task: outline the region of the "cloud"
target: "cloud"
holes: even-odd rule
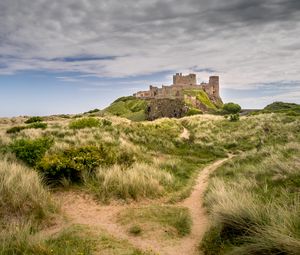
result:
[[[300,28],[300,5],[298,0],[181,0],[132,0],[120,1],[116,0],[104,1],[82,0],[75,1],[67,0],[32,0],[1,0],[0,5],[0,75],[13,74],[19,71],[41,70],[52,72],[72,72],[98,77],[131,77],[171,70],[182,72],[196,71],[202,80],[212,73],[220,74],[222,85],[226,88],[243,88],[262,83],[274,83],[285,80],[300,81],[300,62],[299,40]]]

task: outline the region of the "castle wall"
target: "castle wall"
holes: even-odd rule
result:
[[[197,83],[196,79],[196,75],[194,74],[190,74],[185,76],[180,73],[177,73],[177,74],[173,76],[173,85],[184,85],[188,86],[192,85],[196,85]]]
[[[149,91],[143,91],[137,92],[134,96],[141,98],[178,98],[178,99],[183,97],[183,91],[186,89],[203,89],[207,93],[209,97],[214,98],[219,98],[219,76],[211,76],[209,79],[209,83],[202,83],[199,85],[197,85],[196,80],[196,74],[191,74],[184,76],[180,73],[173,76],[173,85],[169,86],[162,86],[162,89],[151,85]]]

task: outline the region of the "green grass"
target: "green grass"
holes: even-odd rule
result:
[[[146,230],[148,224],[149,225],[158,224],[158,228],[152,229],[152,231],[156,231],[158,229],[163,228],[168,234],[173,235],[175,230],[175,236],[180,237],[186,236],[190,233],[191,229],[192,222],[191,217],[187,208],[182,207],[164,206],[152,206],[135,208],[131,208],[127,209],[120,213],[119,218],[119,223],[126,225],[134,226],[138,225],[142,230],[144,225]]]
[[[213,178],[208,191],[205,202],[212,216],[213,226],[206,235],[202,244],[205,254],[296,254],[300,253],[300,219],[299,212],[300,208],[299,197],[300,181],[299,166],[300,146],[296,143],[288,143],[290,144],[273,147],[267,147],[259,151],[248,152],[229,163],[218,169]]]
[[[147,107],[147,103],[145,100],[134,98],[136,97],[121,97],[115,101],[108,107],[103,111],[117,116],[118,116],[127,118],[134,121],[142,121],[146,119],[146,115],[145,112]]]
[[[96,118],[90,117],[85,117],[87,118],[82,118],[74,120],[70,122],[69,127],[72,129],[79,129],[88,128],[99,127],[100,125],[100,120]]]
[[[6,223],[15,218],[15,219],[41,222],[42,221],[56,212],[57,208],[48,191],[43,185],[41,180],[37,173],[19,164],[5,160],[0,160],[0,224]]]
[[[153,166],[138,163],[128,167],[123,167],[116,165],[109,167],[101,167],[97,169],[94,176],[87,176],[85,179],[85,185],[89,191],[93,193],[102,201],[107,202],[113,199],[134,200],[138,200],[142,198],[154,198],[162,196],[166,191],[167,187],[172,185],[173,179],[172,175],[166,172],[164,172]]]
[[[217,110],[217,106],[210,100],[208,96],[204,90],[200,89],[201,90],[185,90],[184,93],[186,95],[195,96],[197,100],[201,103],[207,108],[213,110]],[[188,102],[187,102],[188,104],[190,103]]]

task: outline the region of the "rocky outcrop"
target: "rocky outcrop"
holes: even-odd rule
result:
[[[184,117],[187,113],[188,109],[185,105],[184,101],[179,99],[168,99],[164,98],[166,99],[153,99],[148,101],[148,106],[146,111],[146,115],[148,120],[152,120],[163,117],[176,118]]]

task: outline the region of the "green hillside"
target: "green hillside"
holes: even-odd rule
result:
[[[146,116],[145,112],[147,107],[147,103],[145,100],[139,99],[136,98],[132,96],[127,96],[129,97],[123,97],[119,98],[115,101],[108,107],[103,110],[103,112],[112,114],[118,116],[127,118],[134,121],[142,121],[146,119]]]
[[[274,103],[267,105],[263,110],[263,112],[272,112],[285,113],[289,113],[300,114],[300,105],[298,104],[292,103],[278,102],[274,102]]]
[[[193,115],[193,113],[198,114],[200,111],[205,112],[214,112],[221,108],[223,104],[221,100],[216,100],[216,102],[212,101],[204,90],[200,89],[202,90],[186,90],[184,91],[184,95],[196,97],[197,103],[200,107],[195,107],[192,101],[186,98],[185,101],[185,103],[189,108],[187,115]]]

